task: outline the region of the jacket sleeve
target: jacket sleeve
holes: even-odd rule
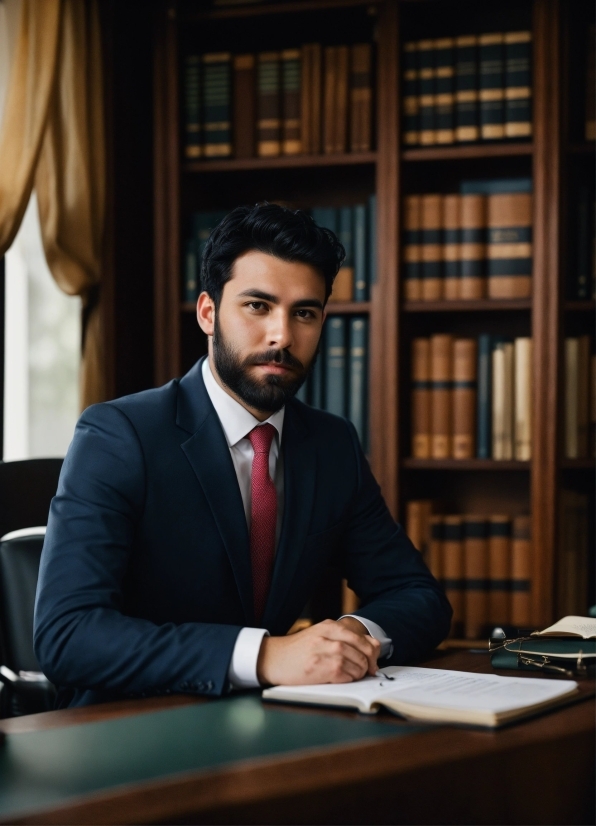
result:
[[[402,664],[422,656],[441,642],[449,632],[452,611],[442,588],[432,575],[402,528],[393,521],[361,448],[354,427],[348,423],[358,466],[358,489],[353,503],[343,546],[344,575],[349,585],[360,598],[360,608],[353,614],[376,622],[393,641],[393,652],[387,663]]]
[[[57,494],[52,501],[40,567],[34,619],[34,647],[41,667],[50,680],[61,687],[96,690],[130,696],[177,692],[218,695],[227,689],[227,671],[240,626],[198,623],[156,625],[147,620],[128,616],[122,613],[122,589],[135,532],[144,509],[146,480],[142,447],[131,421],[117,406],[108,403],[88,408],[80,418],[61,473]]]

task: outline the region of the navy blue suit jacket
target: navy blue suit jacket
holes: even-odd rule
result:
[[[59,703],[80,705],[118,698],[180,692],[217,696],[228,690],[227,671],[240,628],[254,624],[248,531],[240,492],[225,435],[204,386],[199,361],[186,376],[159,388],[88,408],[80,418],[62,470],[57,494],[52,503],[41,562],[36,603],[34,641],[36,654],[47,677],[60,687]],[[393,664],[419,656],[442,640],[448,632],[451,610],[442,591],[401,528],[391,519],[351,423],[293,400],[286,405],[283,435],[285,501],[283,522],[263,624],[274,635],[284,635],[300,614],[327,565],[336,564],[362,601],[358,614],[380,624],[394,642]]]

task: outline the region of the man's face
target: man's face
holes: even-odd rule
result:
[[[297,391],[305,380],[316,354],[324,319],[325,281],[315,269],[304,263],[289,263],[262,252],[249,251],[234,262],[231,279],[224,286],[221,301],[217,312],[206,292],[200,295],[198,307],[199,324],[206,333],[213,336],[210,356],[218,379],[252,412],[269,414],[281,408]]]

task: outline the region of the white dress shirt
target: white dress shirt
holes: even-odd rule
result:
[[[236,473],[249,531],[251,519],[251,484],[252,464],[254,453],[252,445],[247,437],[254,427],[267,423],[273,425],[276,431],[269,454],[269,471],[276,488],[277,502],[276,547],[279,540],[283,516],[284,492],[283,456],[280,452],[285,409],[278,410],[264,422],[259,421],[220,386],[213,376],[208,359],[204,359],[202,373],[206,390],[218,416],[226,438]],[[229,668],[228,677],[232,685],[238,688],[259,687],[256,668],[263,637],[269,633],[266,629],[244,627],[237,638]],[[378,624],[360,617],[355,617],[365,626],[370,634],[381,642],[381,656],[388,656],[391,652],[391,641]]]

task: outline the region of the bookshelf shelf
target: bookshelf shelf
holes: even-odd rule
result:
[[[526,156],[533,154],[533,144],[529,142],[507,143],[479,144],[408,149],[402,150],[401,157],[404,162],[438,161],[472,159],[485,159],[499,157]]]
[[[181,15],[181,20],[188,21],[215,20],[252,17],[257,16],[298,13],[327,10],[341,10],[341,9],[361,6],[372,7],[379,4],[382,0],[295,0],[295,2],[276,3],[269,5],[214,9]]]
[[[405,301],[402,308],[404,312],[412,313],[471,312],[525,310],[530,310],[532,306],[531,299],[480,299],[476,300]]]
[[[482,459],[468,459],[464,460],[454,459],[423,459],[409,457],[402,459],[402,467],[409,470],[439,470],[462,471],[526,471],[530,470],[531,463],[527,461]]]
[[[370,312],[371,306],[370,302],[329,302],[326,307],[327,312],[330,314],[341,314],[345,315],[360,314],[364,314]]]
[[[596,301],[587,299],[589,300],[581,300],[567,301],[564,306],[565,310],[568,312],[585,312],[594,313],[596,310]]]
[[[561,461],[561,469],[578,470],[595,470],[596,459],[592,458],[571,459],[566,458]]]
[[[183,167],[184,172],[191,174],[221,172],[234,172],[250,170],[263,170],[272,169],[326,167],[334,166],[372,165],[376,163],[378,153],[372,152],[357,152],[336,154],[302,155],[285,156],[270,158],[255,158],[186,162]]]
[[[585,141],[587,142],[573,143],[568,146],[568,150],[569,154],[576,155],[590,155],[594,156],[596,153],[596,144],[593,142]]]

